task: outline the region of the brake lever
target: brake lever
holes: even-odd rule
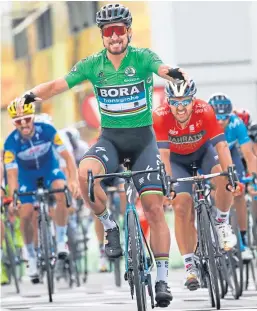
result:
[[[228,191],[232,191],[227,187],[231,186],[235,189],[236,189],[236,185],[239,180],[238,181],[238,177],[235,169],[235,165],[232,165],[228,167],[228,176],[229,182],[226,186],[226,188]]]
[[[64,191],[64,192],[66,200],[66,206],[69,208],[70,207],[72,203],[72,199],[70,191],[66,185]]]

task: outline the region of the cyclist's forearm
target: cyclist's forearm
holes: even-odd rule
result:
[[[162,162],[164,163],[166,172],[169,176],[172,176],[172,171],[170,161],[170,151],[165,149],[159,149]]]
[[[231,155],[227,142],[223,142],[225,141],[217,143],[215,147],[219,157],[219,162],[221,166],[223,171],[227,171],[229,165],[230,167],[233,163],[231,156]]]
[[[66,166],[67,176],[69,180],[76,180],[77,178],[77,169],[76,164],[74,158],[68,153],[70,152],[64,151],[62,154],[66,162]]]
[[[43,83],[37,86],[30,90],[32,93],[43,100],[46,100],[54,96],[67,90],[68,88],[66,81],[62,78],[59,79],[55,80],[49,82]]]
[[[250,174],[253,173],[257,173],[257,158],[254,153],[253,150],[253,146],[251,142],[241,145],[241,150],[246,161],[248,171]]]
[[[7,176],[8,186],[9,196],[13,197],[14,190],[17,190],[18,188],[18,170],[16,169],[9,169],[11,170],[7,170]]]

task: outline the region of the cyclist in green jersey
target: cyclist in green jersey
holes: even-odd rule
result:
[[[186,74],[179,69],[173,69],[169,66],[164,64],[156,54],[149,49],[143,48],[136,48],[129,45],[132,37],[132,17],[129,9],[119,4],[108,4],[100,9],[96,16],[96,22],[100,30],[104,46],[103,50],[78,62],[65,77],[49,82],[38,85],[22,97],[15,100],[21,110],[24,103],[39,100],[44,100],[63,92],[86,80],[92,83],[100,111],[102,132],[96,144],[92,146],[82,159],[79,166],[79,175],[81,191],[83,197],[103,224],[106,234],[106,242],[105,249],[107,256],[115,258],[123,255],[120,243],[119,229],[116,223],[112,221],[106,208],[106,196],[101,187],[99,178],[95,183],[95,191],[96,201],[93,205],[89,200],[87,193],[87,170],[92,168],[93,174],[114,173],[125,158],[130,158],[133,170],[156,169],[160,161],[160,155],[158,150],[154,133],[152,129],[152,110],[153,72],[164,79],[173,80],[179,72],[186,78]],[[170,242],[170,232],[164,217],[162,188],[157,174],[149,174],[134,179],[135,185],[140,195],[145,214],[151,230],[151,247],[154,254],[157,266],[157,275],[155,287],[157,303],[161,301],[172,301],[172,296],[168,286],[168,274]]]

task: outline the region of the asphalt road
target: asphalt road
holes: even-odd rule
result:
[[[34,310],[43,311],[52,309],[58,311],[76,310],[85,311],[136,311],[136,301],[131,299],[128,284],[124,281],[121,288],[116,288],[114,284],[114,276],[111,274],[96,274],[89,274],[88,282],[80,287],[69,288],[67,284],[62,280],[56,283],[56,290],[53,299],[53,303],[48,302],[47,288],[45,284],[32,285],[28,279],[23,281],[20,295],[16,294],[13,285],[2,287],[1,294],[1,310]],[[169,283],[173,296],[173,300],[168,308],[163,310],[183,311],[181,310],[213,310],[210,306],[207,290],[201,289],[194,292],[190,292],[183,287],[184,275],[183,269],[170,271]],[[244,292],[244,294],[237,302],[229,293],[226,299],[222,300],[222,310],[257,310],[257,293],[253,288],[252,282],[248,291]],[[152,307],[149,305],[148,310]]]

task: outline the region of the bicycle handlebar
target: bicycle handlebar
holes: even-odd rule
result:
[[[23,192],[19,192],[16,190],[14,191],[13,198],[14,205],[16,208],[17,204],[18,197],[27,196],[32,196],[41,195],[41,196],[58,193],[64,193],[65,195],[66,203],[67,207],[70,207],[71,205],[71,201],[72,201],[70,192],[67,186],[65,184],[64,188],[48,190],[49,189],[39,188],[35,191]]]
[[[222,172],[204,175],[181,178],[174,179],[166,174],[165,167],[164,163],[161,162],[158,168],[153,170],[133,171],[135,172],[129,170],[119,173],[106,174],[98,175],[93,176],[92,170],[88,170],[88,196],[91,202],[95,203],[94,186],[94,179],[100,178],[121,177],[119,178],[129,179],[139,174],[144,174],[156,172],[159,173],[162,185],[162,189],[164,196],[171,198],[171,194],[173,193],[173,200],[176,196],[176,191],[172,189],[172,184],[179,182],[194,182],[212,179],[212,178],[220,176],[227,176],[229,181],[227,185],[231,185],[235,190],[236,186],[237,181],[238,183],[238,178],[235,169],[235,165],[228,166],[228,172]]]
[[[117,173],[106,174],[98,175],[93,176],[92,170],[88,170],[88,196],[90,199],[90,201],[94,203],[95,202],[94,187],[94,180],[97,179],[101,178],[104,179],[112,177],[117,177],[125,179],[129,179],[133,177],[134,176],[141,174],[156,173],[160,173],[160,172],[160,168],[156,169],[148,170],[137,171],[133,171],[129,170],[123,172]],[[161,178],[161,182],[162,180],[162,175],[160,174]],[[164,163],[163,166],[164,168]]]

